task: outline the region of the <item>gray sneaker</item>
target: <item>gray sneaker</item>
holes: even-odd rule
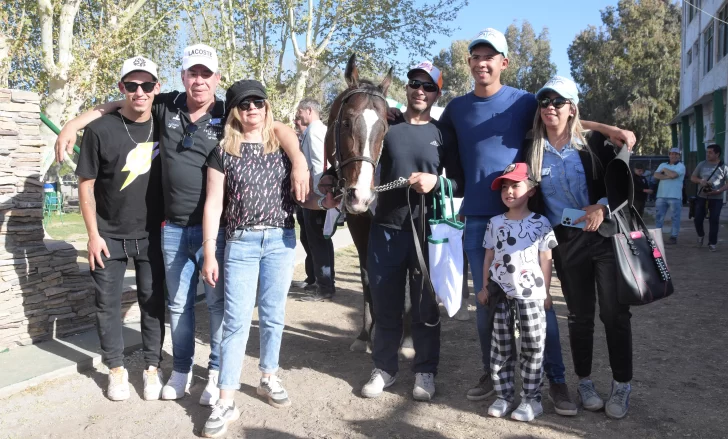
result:
[[[708,247],[711,252],[715,252],[717,250],[717,246],[715,245],[708,245]]]
[[[415,400],[422,401],[427,401],[431,400],[435,393],[435,388],[434,373],[416,373],[415,379],[415,384],[413,390],[413,396]]]
[[[569,393],[567,385],[564,383],[549,383],[549,389],[548,396],[554,406],[556,413],[563,416],[577,416],[577,406],[572,400]]]
[[[700,237],[700,235],[697,239],[697,247],[702,247],[704,243],[705,236]]]
[[[493,385],[490,375],[486,373],[482,375],[480,379],[478,384],[474,387],[468,390],[466,396],[468,400],[473,401],[478,401],[483,400],[494,394],[495,391]]]
[[[396,380],[396,376],[389,374],[381,369],[375,368],[372,372],[370,379],[362,388],[361,393],[363,397],[370,398],[375,398],[382,394],[384,389],[394,384]]]
[[[614,419],[622,419],[627,415],[629,407],[629,398],[631,391],[631,383],[622,383],[613,381],[611,394],[605,407],[605,412],[608,417]]]
[[[257,389],[257,395],[267,398],[269,404],[277,408],[286,407],[292,405],[286,391],[281,385],[281,381],[277,376],[273,375],[268,378],[261,378],[260,383]]]
[[[592,381],[587,379],[582,379],[579,383],[577,390],[579,398],[581,401],[584,409],[591,411],[596,411],[601,410],[604,406],[604,402],[597,392]]]
[[[228,426],[240,417],[240,413],[234,402],[230,405],[226,405],[219,401],[214,406],[211,414],[204,426],[202,433],[203,437],[213,438],[220,437],[226,434]]]

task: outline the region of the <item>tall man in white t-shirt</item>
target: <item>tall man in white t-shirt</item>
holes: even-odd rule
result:
[[[659,181],[656,203],[656,227],[661,230],[668,208],[672,209],[672,225],[671,236],[668,242],[670,244],[677,244],[677,239],[680,228],[680,221],[682,205],[682,194],[683,180],[686,172],[684,164],[681,161],[681,150],[678,148],[672,148],[669,152],[669,163],[664,163],[660,164],[654,174],[654,178]]]

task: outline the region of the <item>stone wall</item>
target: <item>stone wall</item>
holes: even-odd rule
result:
[[[78,252],[72,245],[61,241],[44,240],[43,217],[43,184],[40,180],[41,152],[45,142],[40,135],[40,118],[39,95],[24,91],[0,89],[0,350],[29,344],[51,338],[61,337],[93,328],[95,323],[94,291],[88,271],[79,271]],[[126,291],[124,297],[127,321],[137,315],[134,292]]]

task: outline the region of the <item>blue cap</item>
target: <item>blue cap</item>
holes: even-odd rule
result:
[[[552,91],[558,94],[562,97],[571,100],[575,105],[579,103],[578,90],[575,83],[571,80],[565,77],[559,76],[554,76],[535,94],[538,99],[544,92]]]
[[[470,43],[467,51],[472,52],[472,48],[480,44],[487,44],[493,47],[497,52],[501,53],[504,57],[508,58],[508,45],[505,36],[500,32],[492,28],[486,28],[479,33]]]

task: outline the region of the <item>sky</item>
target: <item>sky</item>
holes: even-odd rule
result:
[[[557,73],[562,76],[571,77],[567,49],[579,32],[590,25],[601,26],[601,11],[608,6],[616,6],[618,0],[516,0],[504,1],[482,0],[470,0],[470,4],[459,12],[455,25],[461,29],[455,31],[451,37],[441,36],[437,38],[438,46],[431,51],[435,54],[448,46],[453,39],[472,39],[482,29],[491,27],[503,32],[515,19],[520,29],[523,20],[528,20],[532,25],[537,35],[545,25],[549,30],[552,51],[551,59],[557,66]]]

